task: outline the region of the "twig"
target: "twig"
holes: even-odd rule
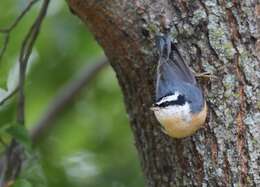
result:
[[[20,14],[8,28],[6,28],[0,29],[0,32],[4,32],[5,33],[9,32],[14,29],[21,20],[26,14],[34,4],[35,3],[39,0],[31,0],[25,8]]]
[[[3,56],[7,48],[9,41],[10,33],[5,33],[4,42],[3,43],[3,47],[1,48],[0,55],[0,62],[1,60],[1,59]]]
[[[108,63],[107,59],[103,57],[100,59],[95,63],[91,65],[87,65],[87,67],[80,74],[79,78],[75,79],[68,83],[69,84],[62,89],[61,89],[57,95],[51,103],[47,109],[46,112],[33,129],[32,128],[31,134],[32,140],[34,144],[38,142],[41,138],[43,134],[45,134],[46,130],[50,130],[50,128],[52,125],[54,121],[63,110],[74,100],[76,95],[79,94],[80,91],[87,86],[90,81],[95,77],[97,73],[105,67]]]
[[[23,11],[20,14],[8,28],[3,28],[1,29],[0,27],[0,32],[4,34],[5,34],[3,45],[2,49],[1,47],[0,56],[0,62],[7,48],[9,41],[11,31],[15,28],[22,19],[31,8],[38,0],[33,0],[31,1],[30,1]]]
[[[26,69],[28,61],[34,44],[36,40],[43,20],[46,14],[49,3],[50,0],[44,0],[43,4],[37,17],[23,41],[20,53],[19,62],[19,73],[18,94],[17,121],[19,125],[24,125],[25,118],[24,111],[25,96],[24,95],[24,86]],[[5,181],[8,182],[9,180],[13,180],[19,175],[22,163],[23,148],[19,144],[15,139],[13,139],[6,152],[7,160],[7,167],[4,177],[5,175]],[[16,22],[14,25],[17,24]]]
[[[19,59],[19,68],[20,72],[19,77],[19,82],[18,87],[19,85],[18,94],[18,110],[17,119],[18,123],[23,125],[24,123],[24,104],[25,100],[24,93],[24,85],[26,70],[27,64],[34,44],[37,38],[42,22],[47,12],[48,5],[50,0],[45,0],[42,6],[39,14],[35,21],[30,30],[27,34],[22,44],[22,46]]]

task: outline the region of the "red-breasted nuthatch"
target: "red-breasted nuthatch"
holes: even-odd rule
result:
[[[197,83],[194,75],[189,68],[182,58],[176,47],[171,43],[171,38],[167,35],[162,36],[158,36],[156,39],[156,45],[159,52],[159,60],[157,69],[156,92],[156,101],[154,105],[151,109],[153,110],[156,117],[163,127],[165,133],[172,137],[177,138],[181,138],[186,137],[191,135],[203,125],[205,121],[207,114],[207,107],[202,91],[200,87]]]

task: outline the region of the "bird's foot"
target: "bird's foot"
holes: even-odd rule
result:
[[[197,73],[196,72],[195,77],[200,78],[211,79],[211,78],[215,79],[218,77],[209,72],[204,72],[202,73]]]

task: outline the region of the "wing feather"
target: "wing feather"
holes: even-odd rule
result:
[[[156,100],[162,99],[161,98],[174,93],[177,89],[176,88],[182,89],[184,84],[189,84],[197,87],[197,83],[195,77],[195,76],[191,71],[188,65],[185,63],[177,49],[173,47],[171,50],[170,57],[166,58],[163,56],[160,57],[157,72],[156,96]]]
[[[190,70],[190,68],[184,61],[182,57],[179,52],[175,46],[172,46],[172,48],[170,56],[171,61],[167,62],[172,65],[172,67],[175,71],[179,78],[184,81],[192,84],[197,85],[197,84],[194,73]]]

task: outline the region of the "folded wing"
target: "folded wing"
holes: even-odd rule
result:
[[[191,71],[190,69],[184,61],[178,51],[175,47],[172,47],[171,50],[169,58],[168,58],[163,55],[160,56],[159,63],[157,71],[157,75],[156,96],[156,100],[158,100],[168,95],[174,94],[174,93],[177,89],[175,88],[178,88],[178,90],[182,90],[182,87],[185,85],[197,86],[197,83],[194,75]]]

